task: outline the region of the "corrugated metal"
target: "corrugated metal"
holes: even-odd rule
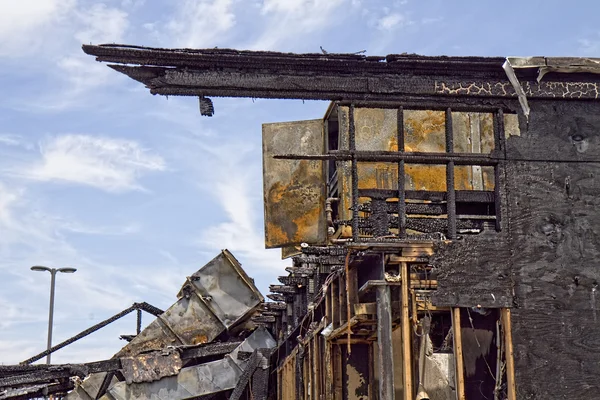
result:
[[[265,218],[265,247],[271,248],[303,243],[316,244],[324,244],[326,240],[326,229],[325,206],[326,188],[323,162],[304,160],[278,160],[273,158],[274,155],[289,153],[311,155],[324,154],[323,120],[316,120],[281,123],[263,124],[263,167]]]

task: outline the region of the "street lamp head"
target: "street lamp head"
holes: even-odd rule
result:
[[[77,271],[77,269],[76,268],[66,267],[64,268],[59,268],[58,271],[62,273],[73,273]]]
[[[51,272],[51,269],[47,267],[43,266],[32,266],[30,269],[33,271],[39,271],[41,272],[46,271]]]

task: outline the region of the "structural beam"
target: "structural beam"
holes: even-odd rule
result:
[[[460,308],[452,308],[452,321],[454,340],[455,376],[456,382],[455,384],[457,396],[457,400],[466,400],[465,393],[464,366],[463,359],[462,338],[461,323]]]

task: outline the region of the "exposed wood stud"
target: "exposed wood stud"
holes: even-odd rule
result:
[[[338,279],[334,279],[331,284],[331,316],[334,328],[339,327],[340,323],[340,313],[338,297]]]
[[[401,303],[402,311],[401,315],[402,343],[403,374],[404,376],[404,400],[413,400],[413,380],[412,373],[411,350],[412,341],[411,332],[411,326],[409,312],[410,307],[409,300],[409,279],[408,264],[404,262],[400,263],[401,273]]]
[[[377,339],[378,359],[379,381],[379,398],[394,400],[394,380],[393,367],[394,363],[392,338],[391,293],[390,287],[386,285],[382,285],[376,287],[377,307]],[[383,254],[381,257],[381,269],[385,268]]]
[[[506,367],[508,400],[516,400],[515,368],[514,363],[514,354],[512,336],[511,315],[511,311],[508,307],[501,309],[501,317],[504,330],[505,349]]]
[[[452,308],[452,322],[453,330],[454,348],[455,370],[455,377],[456,381],[455,383],[457,400],[466,400],[465,393],[464,367],[463,362],[462,338],[460,308]]]

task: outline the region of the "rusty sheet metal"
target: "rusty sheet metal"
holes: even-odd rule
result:
[[[212,341],[220,334],[237,322],[250,316],[252,312],[264,299],[252,281],[243,270],[238,262],[229,251],[225,250],[190,277],[178,294],[179,300],[151,323],[129,343],[117,353],[115,357],[132,357],[144,352],[162,350],[168,346],[205,344]]]
[[[302,253],[301,248],[300,246],[290,245],[292,246],[285,246],[281,248],[282,255],[281,256],[282,259],[286,259],[296,255],[298,255]]]
[[[107,394],[103,396],[101,400],[142,400],[149,399],[153,400],[194,398],[233,389],[240,379],[249,360],[240,360],[229,354],[222,359],[195,366],[182,368],[175,376],[166,376],[157,381],[136,383],[118,382],[108,389]],[[276,347],[276,342],[267,330],[262,327],[255,331],[234,350],[235,355],[240,351],[272,348]]]
[[[127,384],[156,381],[164,377],[177,375],[182,367],[182,361],[178,352],[175,351],[165,354],[161,352],[140,355],[136,357],[126,357],[121,359],[122,371]]]
[[[196,297],[199,297],[210,310],[213,315],[228,329],[248,315],[260,304],[264,301],[263,296],[242,268],[240,263],[228,250],[224,251],[191,276],[190,280],[195,288]]]
[[[325,206],[326,188],[323,161],[295,160],[274,160],[273,155],[290,153],[311,155],[324,153],[323,120],[315,120],[280,123],[263,124],[263,167],[265,222],[265,248],[271,248],[303,243],[316,244],[324,244],[327,236],[326,225]]]
[[[225,330],[225,326],[221,323],[196,295],[190,294],[182,297],[166,311],[149,325],[127,345],[117,353],[115,357],[135,356],[143,352],[162,350],[168,346],[189,345],[206,343],[213,340]]]

